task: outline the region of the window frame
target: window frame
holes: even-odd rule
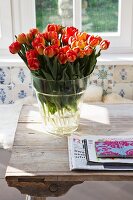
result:
[[[126,0],[128,1],[123,0],[119,0],[119,8],[118,13],[119,11],[118,24],[118,32],[100,33],[94,33],[94,35],[99,35],[104,37],[104,39],[108,39],[111,43],[109,50],[105,53],[129,53],[133,52],[133,35],[132,37],[133,31],[133,1],[131,0]],[[82,30],[82,14],[81,10],[82,8],[81,1],[79,0],[73,0],[73,24],[78,28],[81,30]],[[129,23],[126,23],[127,22]]]
[[[12,40],[13,36],[12,29],[12,20],[11,13],[12,15],[11,10],[11,1],[9,0],[3,0],[5,1],[0,1],[0,48],[1,52],[0,53],[5,54],[7,53],[7,50],[6,49],[8,45],[9,45]],[[5,9],[6,7],[6,11],[5,13]]]
[[[9,31],[4,32],[4,29],[2,33],[3,40],[2,45],[3,43],[2,48],[0,46],[0,52],[3,53],[3,52],[7,55],[9,55],[8,49],[7,47],[9,43],[10,41],[10,43],[15,39],[14,35],[16,35],[22,32],[26,32],[31,28],[36,26],[35,2],[35,0],[18,0],[20,1],[12,0],[4,0],[3,3],[4,6],[4,2],[8,3],[8,10],[6,10],[6,17],[2,22],[3,26],[7,26],[9,30]],[[111,41],[111,45],[109,49],[106,53],[132,53],[133,51],[133,1],[131,0],[119,0],[119,29],[118,33],[95,33],[96,36],[96,34],[100,34],[105,39],[109,39],[107,40]],[[81,0],[73,0],[73,25],[80,29],[81,30],[82,17],[82,13],[81,11],[82,7],[81,4]],[[4,11],[3,14],[4,16]],[[7,23],[8,20],[8,25]]]

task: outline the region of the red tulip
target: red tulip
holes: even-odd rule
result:
[[[100,48],[101,50],[105,50],[109,48],[110,42],[107,40],[102,40],[100,44]]]
[[[98,45],[99,45],[100,42],[98,37],[96,37],[92,35],[92,37],[91,35],[88,39],[88,42],[87,42],[90,46],[95,47]]]
[[[13,42],[9,47],[9,51],[13,54],[14,54],[18,53],[21,49],[21,44],[17,41],[15,42]]]
[[[69,36],[67,35],[62,35],[62,41],[64,45],[67,45],[68,44]]]
[[[65,31],[66,33],[66,35],[70,36],[68,37],[73,36],[77,31],[78,33],[78,29],[72,26],[70,27],[66,27]]]
[[[32,42],[32,45],[35,49],[37,45],[38,46],[40,44],[45,45],[45,39],[41,36],[39,36],[35,38]]]
[[[31,58],[27,60],[28,62],[29,69],[35,71],[35,70],[39,70],[40,68],[40,64],[37,58]]]
[[[37,28],[33,28],[29,30],[29,34],[30,33],[34,36],[39,33],[39,29]]]
[[[85,54],[87,55],[91,55],[93,51],[93,50],[88,44],[84,49]]]
[[[68,50],[66,53],[68,61],[70,62],[74,62],[75,61],[77,57],[77,53],[73,50]]]
[[[53,48],[54,54],[55,55],[57,55],[59,52],[59,46],[57,45],[52,45],[51,47]]]
[[[64,55],[61,51],[57,56],[58,60],[59,60],[60,64],[65,64],[67,61],[67,57],[65,53]]]
[[[59,49],[59,52],[65,54],[69,49],[70,51],[70,47],[67,45],[62,47]]]
[[[49,31],[48,34],[48,40],[51,41],[53,39],[58,39],[58,35],[57,32],[53,31]]]
[[[55,52],[54,51],[52,46],[48,46],[44,49],[43,54],[49,57],[53,57]]]
[[[27,60],[31,58],[37,58],[38,54],[36,50],[34,49],[32,49],[26,52],[26,56]]]
[[[60,46],[60,40],[58,39],[52,39],[51,43],[53,44],[51,45],[55,45]]]
[[[48,31],[54,31],[59,33],[62,27],[61,25],[52,24],[48,24],[46,28],[46,31],[50,32]]]
[[[83,50],[78,47],[74,47],[73,50],[74,51],[77,53],[77,57],[78,57],[82,58],[86,55],[84,50]]]
[[[29,69],[32,70],[36,70],[40,69],[40,64],[38,58],[37,60],[38,55],[37,51],[34,49],[32,49],[26,52],[26,56],[28,64]]]
[[[40,45],[36,46],[36,49],[39,55],[43,55],[43,53],[45,46],[42,44],[38,44]]]

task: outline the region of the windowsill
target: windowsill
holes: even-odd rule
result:
[[[133,54],[105,54],[101,56],[98,59],[97,65],[133,65]],[[24,62],[17,56],[11,56],[5,57],[7,56],[3,57],[5,56],[1,57],[0,58],[0,67],[9,66],[7,67],[12,66],[21,67],[25,66]]]

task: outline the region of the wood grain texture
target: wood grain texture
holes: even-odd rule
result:
[[[118,172],[112,171],[108,172],[104,171],[102,172],[97,171],[71,172],[69,169],[68,157],[67,136],[59,136],[46,133],[43,128],[37,106],[25,105],[22,110],[20,116],[15,138],[12,154],[7,170],[6,174],[6,178],[8,185],[20,189],[20,191],[24,193],[29,191],[29,195],[36,196],[31,193],[31,189],[35,192],[42,196],[45,192],[47,196],[53,195],[49,189],[49,186],[54,183],[58,185],[59,190],[58,193],[54,193],[55,196],[60,195],[66,192],[72,185],[80,183],[84,181],[133,181],[133,172]],[[100,105],[90,105],[84,104],[81,115],[80,125],[78,131],[74,134],[81,135],[86,135],[90,134],[97,135],[133,135],[133,104]],[[62,189],[61,185],[66,189]]]

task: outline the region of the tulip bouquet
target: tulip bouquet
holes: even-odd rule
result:
[[[99,36],[91,35],[85,32],[80,32],[77,28],[73,27],[64,27],[60,25],[53,24],[49,24],[46,28],[42,33],[36,28],[31,29],[27,34],[22,33],[16,36],[16,41],[12,43],[9,47],[10,52],[13,54],[17,53],[22,59],[25,63],[31,72],[33,79],[33,83],[35,90],[36,88],[38,98],[41,103],[43,110],[44,114],[48,119],[51,114],[52,116],[52,121],[56,122],[52,115],[57,114],[60,119],[60,126],[64,127],[64,115],[62,118],[63,113],[73,111],[77,112],[78,108],[77,102],[82,95],[82,91],[85,90],[87,83],[87,78],[93,71],[97,63],[97,59],[100,55],[102,50],[106,50],[109,46],[110,42],[106,40],[104,40]],[[85,80],[85,84],[82,84],[80,80]],[[71,112],[71,117],[75,116]]]
[[[49,24],[43,33],[40,33],[38,29],[32,29],[26,34],[23,33],[16,36],[16,41],[12,43],[9,47],[10,52],[13,54],[17,53],[23,60],[33,75],[49,80],[72,80],[80,78],[85,77],[91,74],[96,64],[97,59],[100,55],[101,50],[106,50],[109,46],[109,41],[103,40],[100,36],[96,36],[90,35],[85,32],[80,32],[77,28],[73,27],[64,27],[60,25]],[[98,51],[95,49],[99,46]]]

